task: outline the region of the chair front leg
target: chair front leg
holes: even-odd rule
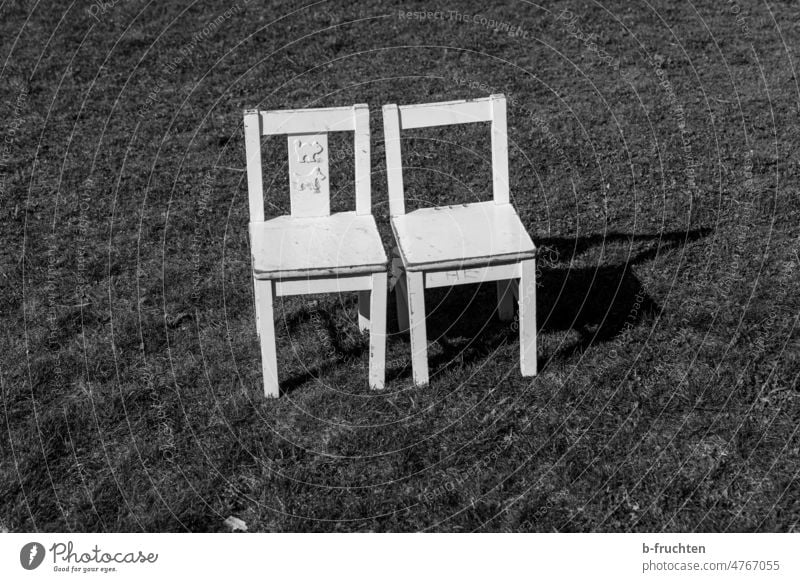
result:
[[[500,280],[496,281],[498,309],[498,313],[500,321],[511,321],[513,318],[513,291],[514,279],[510,280]]]
[[[386,340],[386,309],[387,287],[387,276],[385,272],[372,274],[372,287],[370,295],[370,334],[369,343],[370,347],[369,360],[369,383],[371,388],[378,390],[384,388],[385,380]]]
[[[255,296],[257,319],[257,323],[259,331],[264,389],[265,397],[278,397],[279,393],[274,320],[273,311],[274,283],[270,280],[255,280]]]
[[[358,310],[359,328],[362,332],[370,330],[370,291],[358,291]]]
[[[537,372],[537,349],[536,326],[536,282],[535,278],[536,268],[535,259],[520,262],[521,274],[518,293],[519,301],[520,354],[520,364],[522,376],[535,376]]]
[[[424,282],[423,273],[418,271],[407,271],[406,275],[408,298],[408,310],[410,334],[412,357],[412,368],[414,383],[419,386],[429,383],[427,355],[427,337],[425,315]]]

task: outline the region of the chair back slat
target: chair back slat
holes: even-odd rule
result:
[[[351,107],[274,111],[246,110],[244,121],[251,223],[264,221],[263,182],[261,164],[261,137],[267,135],[287,135],[290,202],[292,217],[321,217],[330,215],[330,184],[328,132],[349,131],[354,133],[353,150],[355,161],[356,214],[369,214],[371,210],[371,185],[369,116],[367,104],[359,104]]]
[[[399,106],[392,104],[383,106],[384,133],[387,165],[387,174],[391,217],[405,214],[400,134],[401,130],[491,121],[491,128],[493,189],[493,199],[496,204],[509,204],[507,125],[505,97],[501,94],[496,94],[486,98],[457,101]]]
[[[492,121],[492,111],[488,98],[471,100],[400,106],[400,115],[401,129],[411,129],[479,122]]]
[[[263,135],[272,135],[314,133],[324,133],[338,131],[353,131],[355,127],[353,112],[353,107],[341,107],[337,108],[325,108],[290,110],[274,111],[261,111]]]
[[[317,134],[292,134],[288,136],[291,215],[297,217],[313,217],[328,216],[330,212],[328,146],[327,132]]]

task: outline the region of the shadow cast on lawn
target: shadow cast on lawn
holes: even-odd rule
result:
[[[342,336],[338,331],[334,315],[337,308],[346,310],[357,309],[358,302],[356,297],[345,297],[346,294],[341,296],[339,301],[333,310],[326,309],[325,305],[318,302],[303,306],[285,317],[283,321],[287,333],[291,333],[303,324],[312,323],[319,327],[319,333],[324,334],[327,355],[322,362],[311,368],[306,368],[304,372],[295,374],[280,382],[280,395],[288,394],[301,387],[310,381],[317,380],[331,370],[335,368],[360,359],[364,353],[368,353],[369,349],[368,334],[364,335],[361,342],[343,341]]]
[[[611,233],[573,238],[547,238],[536,241],[541,255],[537,272],[537,324],[540,332],[577,331],[579,339],[552,354],[539,357],[539,371],[543,370],[549,361],[566,358],[595,344],[610,341],[621,333],[625,327],[635,326],[644,319],[661,312],[630,267],[652,259],[662,252],[679,247],[707,236],[712,229],[703,229],[646,235]],[[426,290],[427,327],[429,346],[429,364],[432,375],[485,358],[505,343],[519,341],[516,322],[502,322],[497,318],[495,281]],[[280,383],[283,393],[291,392],[333,367],[361,357],[368,349],[368,339],[357,346],[343,346],[329,315],[318,311],[337,357]],[[608,266],[572,267],[570,261],[594,246],[617,242],[644,242],[658,241],[655,247],[636,254],[623,263]],[[387,381],[411,377],[410,356],[409,365],[387,369]],[[390,297],[387,316],[389,328],[397,330],[395,301]],[[388,343],[408,342],[408,335],[394,332],[388,335]],[[289,324],[293,327],[311,318],[309,313],[298,313]]]
[[[661,252],[679,247],[707,236],[712,229],[703,229],[646,235],[611,233],[572,238],[554,238],[538,239],[537,245],[543,258],[537,271],[537,324],[539,332],[576,331],[579,338],[551,354],[539,355],[539,371],[543,370],[549,361],[564,359],[595,344],[609,341],[616,337],[627,327],[633,326],[661,311],[632,270],[632,266],[651,260]],[[430,357],[429,364],[433,375],[459,365],[483,359],[506,342],[518,342],[517,322],[500,322],[496,315],[496,290],[493,282],[431,290],[426,298],[428,317],[428,340],[439,344],[441,351]],[[570,267],[570,261],[594,246],[617,242],[645,242],[658,241],[654,247],[636,254],[623,263],[588,267]]]

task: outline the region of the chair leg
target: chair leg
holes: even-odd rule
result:
[[[513,294],[512,289],[514,281],[512,280],[496,280],[499,319],[502,321],[511,321],[513,318]]]
[[[370,327],[370,291],[358,291],[358,309],[359,329],[362,331],[369,331]]]
[[[405,276],[405,271],[403,267],[402,260],[399,255],[399,249],[395,246],[392,251],[391,271],[392,275],[397,315],[398,331],[401,333],[408,331],[409,327],[408,314],[407,287],[407,282]]]
[[[385,378],[386,346],[386,310],[387,288],[387,273],[372,274],[372,287],[370,295],[370,314],[372,319],[367,323],[371,323],[369,343],[370,347],[369,360],[369,384],[372,389],[380,390],[384,388]]]
[[[260,338],[261,331],[260,330],[260,321],[259,304],[257,300],[257,280],[253,276],[254,292],[255,318],[256,318],[256,329],[258,337]]]
[[[266,397],[279,397],[279,392],[274,321],[273,312],[274,282],[270,280],[255,280],[255,295],[256,309],[260,341],[262,369],[264,384],[264,393]]]
[[[535,278],[536,268],[535,259],[520,262],[521,274],[518,293],[519,299],[520,356],[520,364],[522,376],[535,376],[537,372],[537,349],[536,326],[536,282]]]
[[[402,333],[409,330],[409,316],[408,293],[408,287],[405,272],[401,272],[398,276],[395,286],[395,298],[397,314],[398,331]]]
[[[427,355],[427,339],[425,315],[424,284],[423,273],[418,271],[406,272],[408,299],[408,312],[410,323],[410,334],[412,357],[412,367],[414,383],[419,386],[429,383]]]

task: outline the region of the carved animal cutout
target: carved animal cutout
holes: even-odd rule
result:
[[[292,215],[296,217],[326,216],[330,214],[329,191],[330,180],[328,162],[328,141],[326,132],[317,134],[295,134],[288,136],[289,177]]]
[[[318,141],[308,142],[303,142],[300,140],[294,140],[294,149],[297,157],[297,161],[301,163],[318,163],[322,160],[318,159],[319,154],[321,154],[324,148]]]
[[[317,167],[304,177],[297,174],[295,174],[295,182],[298,191],[302,191],[309,190],[315,193],[320,193],[321,185],[322,181],[326,180],[326,177],[318,167]]]

